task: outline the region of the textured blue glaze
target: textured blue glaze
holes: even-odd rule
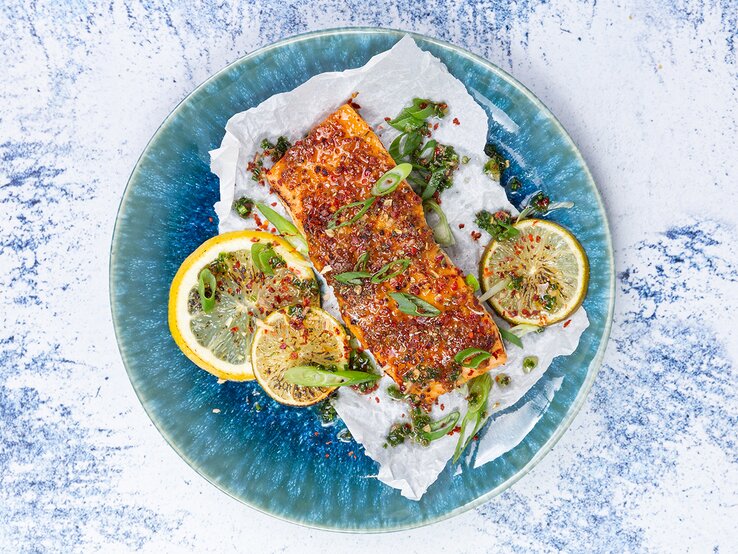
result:
[[[736,17],[735,1],[663,0],[648,3],[500,1],[375,4],[351,1],[306,2],[257,0],[249,3],[103,2],[0,3],[4,79],[0,83],[0,414],[0,551],[7,552],[146,551],[375,552],[733,552],[738,541],[738,466],[735,446],[738,302],[735,292],[736,220],[731,206],[738,203]],[[588,402],[558,445],[522,480],[480,508],[428,528],[387,535],[355,536],[321,532],[281,522],[230,499],[191,470],[166,444],[139,405],[121,363],[109,315],[106,266],[113,221],[127,178],[150,137],[176,104],[215,71],[255,49],[296,33],[343,25],[371,25],[407,29],[451,41],[509,70],[553,110],[581,148],[605,198],[616,244],[617,302],[611,343]],[[193,221],[199,237],[215,232],[206,205]],[[327,443],[337,430],[318,428],[322,440],[309,448],[318,456],[334,452]],[[247,414],[261,398],[245,393],[238,413],[213,404],[223,415]],[[236,391],[226,384],[218,393],[231,401]]]
[[[417,37],[418,44],[441,58],[454,76],[501,108],[521,127],[516,133],[508,133],[493,123],[489,136],[535,170],[516,169],[522,179],[546,183],[550,194],[574,201],[577,207],[560,219],[575,232],[589,254],[592,277],[585,304],[591,323],[573,356],[558,359],[537,385],[539,391],[552,379],[564,374],[564,383],[538,424],[518,447],[493,462],[457,475],[450,465],[419,502],[407,500],[398,491],[367,477],[377,473],[376,464],[363,454],[359,444],[346,445],[320,431],[315,414],[265,401],[266,411],[246,410],[242,399],[256,384],[219,386],[213,377],[198,370],[180,354],[169,335],[166,320],[168,286],[180,262],[200,243],[213,234],[211,205],[218,199],[217,181],[208,169],[208,151],[219,145],[225,121],[235,112],[255,105],[276,93],[294,88],[315,74],[360,66],[375,54],[389,49],[403,34],[398,32],[349,31],[319,34],[285,42],[237,62],[198,89],[176,109],[149,144],[128,185],[118,217],[111,256],[111,298],[120,347],[134,387],[150,416],[175,450],[210,481],[251,506],[284,518],[318,527],[345,530],[391,530],[434,521],[469,508],[483,496],[498,493],[527,471],[550,447],[581,404],[598,368],[611,318],[613,269],[609,231],[593,182],[575,146],[550,114],[509,76],[460,50]],[[207,409],[217,403],[222,412],[215,418]],[[141,287],[140,274],[147,274],[147,287]],[[326,441],[334,445],[323,453]],[[358,458],[347,457],[351,449]]]

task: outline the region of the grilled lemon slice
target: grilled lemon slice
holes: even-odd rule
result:
[[[520,233],[512,239],[491,241],[481,260],[481,286],[489,297],[488,301],[498,315],[514,325],[521,324],[544,326],[559,322],[569,317],[581,304],[586,294],[589,280],[589,266],[587,257],[581,245],[569,231],[559,225],[547,220],[535,219],[525,219],[513,225]]]
[[[320,308],[295,306],[275,311],[266,318],[254,335],[251,347],[251,357],[253,370],[257,380],[267,394],[280,403],[293,406],[307,406],[321,401],[334,391],[336,387],[305,387],[289,383],[284,378],[285,372],[292,367],[310,365],[314,365],[343,370],[348,364],[350,351],[349,338],[343,326],[329,314]]]

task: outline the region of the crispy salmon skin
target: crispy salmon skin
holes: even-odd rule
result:
[[[283,201],[307,239],[311,260],[335,291],[344,321],[363,346],[371,351],[386,373],[392,377],[403,391],[421,404],[428,406],[440,395],[505,362],[506,355],[497,326],[474,295],[461,272],[434,241],[432,230],[426,222],[421,200],[404,180],[391,194],[376,198],[367,211],[352,223],[335,228],[337,211],[351,203],[371,200],[371,186],[395,164],[375,133],[350,105],[344,105],[313,129],[306,138],[295,143],[267,174],[268,183]],[[374,273],[395,260],[408,259],[410,264],[400,274],[386,281],[374,283],[368,278],[359,279],[360,284],[347,284],[334,279],[337,274],[354,271],[361,258],[366,260],[365,272]],[[393,292],[409,293],[433,305],[441,313],[433,318],[404,313],[391,296]],[[489,352],[492,356],[475,369],[462,367],[453,359],[458,352],[473,347]],[[359,211],[358,207],[342,210],[340,222],[350,221]]]

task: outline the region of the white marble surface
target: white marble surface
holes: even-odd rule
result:
[[[738,396],[736,392],[738,257],[735,242],[738,194],[738,69],[736,54],[737,3],[664,0],[642,3],[454,2],[419,4],[403,0],[387,8],[349,1],[321,3],[261,1],[235,8],[207,3],[190,8],[121,2],[74,5],[4,3],[0,8],[3,78],[0,88],[0,319],[0,551],[102,551],[385,552],[565,551],[570,552],[735,552],[738,541]],[[616,246],[618,296],[611,344],[589,400],[564,438],[528,476],[483,507],[431,527],[392,535],[354,536],[326,533],[283,523],[245,507],[205,482],[166,445],[142,410],[127,379],[115,344],[107,298],[109,244],[118,203],[134,162],[161,121],[185,95],[217,69],[260,46],[295,33],[334,26],[363,24],[402,28],[446,39],[476,52],[514,74],[553,110],[579,145],[605,198]]]

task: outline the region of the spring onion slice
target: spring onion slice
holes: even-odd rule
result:
[[[492,386],[492,379],[488,373],[471,380],[468,385],[469,393],[469,403],[467,412],[462,423],[459,437],[453,459],[455,464],[463,452],[486,420],[487,415],[485,410],[490,390]]]
[[[207,313],[213,310],[215,306],[215,295],[217,283],[215,278],[208,268],[204,268],[200,273],[198,277],[198,292],[202,308],[205,313]],[[209,297],[206,292],[206,285],[210,291]]]
[[[361,271],[355,271],[351,272],[346,272],[334,275],[334,279],[344,284],[355,285],[362,285],[362,279],[372,278],[372,274],[367,272]]]
[[[479,282],[475,276],[471,274],[467,274],[465,278],[465,281],[469,287],[471,287],[474,292],[478,291],[480,289],[480,285]]]
[[[412,165],[408,163],[401,163],[385,173],[374,183],[371,190],[371,194],[375,196],[383,196],[392,193],[399,185],[409,175],[412,170]]]
[[[504,329],[500,327],[499,330],[501,335],[503,339],[519,347],[519,348],[523,348],[523,344],[519,336],[514,333]]]
[[[260,271],[266,275],[274,275],[274,270],[271,265],[270,261],[276,254],[270,245],[268,246],[261,243],[254,243],[251,248],[251,255],[253,263]]]
[[[314,387],[324,387],[351,386],[378,380],[381,376],[377,374],[357,371],[330,371],[314,366],[306,365],[293,367],[287,370],[284,375],[285,380],[290,383],[301,386]]]
[[[368,263],[369,253],[365,250],[359,257],[354,267],[354,271],[359,272],[364,272],[366,269],[367,261]]]
[[[401,274],[409,267],[411,260],[407,258],[403,258],[392,261],[386,264],[371,277],[371,282],[375,284],[389,280]]]
[[[442,438],[454,429],[459,419],[460,415],[459,411],[455,410],[439,420],[433,422],[429,424],[429,431],[421,430],[417,433],[430,442]]]
[[[482,349],[472,347],[463,350],[456,354],[454,358],[455,361],[464,367],[472,368],[476,368],[484,361],[491,357],[490,353]]]
[[[428,200],[432,198],[442,181],[444,174],[443,170],[437,170],[431,174],[431,176],[428,182],[423,190],[421,197],[424,200]]]
[[[270,207],[261,203],[256,203],[256,207],[264,216],[277,230],[291,244],[301,253],[307,255],[308,251],[307,243],[305,238],[293,223],[278,213]]]
[[[354,223],[366,214],[378,197],[373,196],[361,201],[353,202],[342,207],[332,214],[327,226],[329,230],[343,227]],[[353,208],[360,208],[354,216],[344,222],[338,223],[339,217],[342,213]]]
[[[435,240],[441,246],[450,246],[456,243],[452,233],[451,228],[445,215],[438,203],[433,200],[425,200],[422,205],[429,211],[433,211],[437,216],[439,220],[435,226],[432,226]]]
[[[543,329],[538,326],[530,324],[519,324],[510,328],[509,331],[514,334],[518,337],[521,338],[526,335],[532,332],[538,331]]]
[[[436,140],[430,140],[424,144],[422,148],[418,154],[418,160],[425,163],[429,162],[432,158],[438,143]]]
[[[409,293],[396,292],[392,292],[388,294],[398,305],[399,310],[409,315],[423,317],[435,317],[441,314],[441,311],[433,305],[414,295]]]

